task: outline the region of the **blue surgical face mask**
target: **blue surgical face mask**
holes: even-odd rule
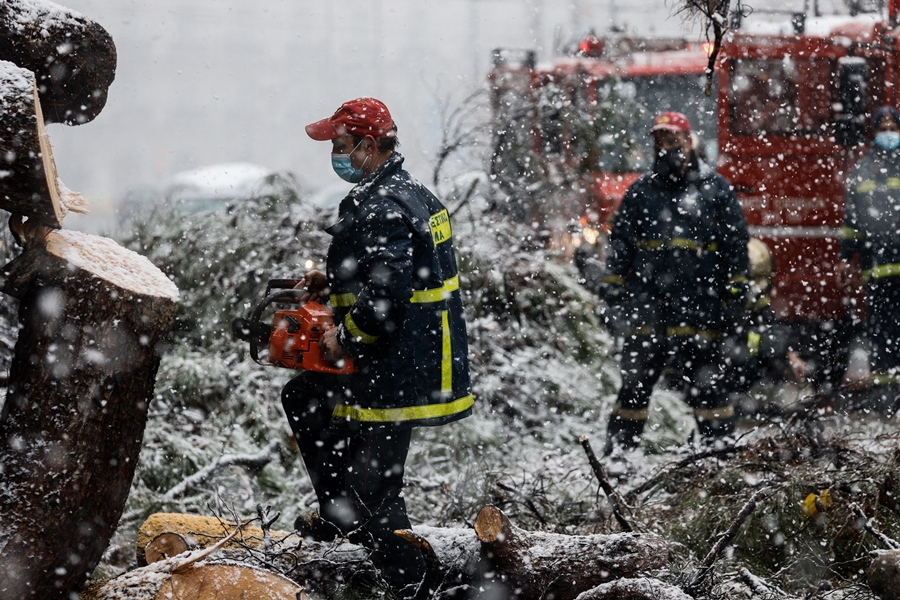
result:
[[[882,149],[890,151],[900,147],[900,132],[890,131],[877,132],[874,138],[875,145]]]
[[[338,154],[332,153],[332,167],[336,174],[342,179],[350,183],[357,183],[365,177],[362,169],[356,169],[352,167],[350,155],[358,148],[361,142],[349,153],[345,154]]]

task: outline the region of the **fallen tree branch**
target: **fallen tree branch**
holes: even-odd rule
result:
[[[900,543],[887,536],[874,527],[858,504],[854,503],[850,505],[850,509],[856,517],[862,521],[864,529],[875,537],[885,546],[891,550],[895,550],[900,549]]]
[[[533,500],[512,487],[499,482],[496,483],[499,488],[512,494],[525,504],[530,511],[534,514],[541,524],[548,525],[546,520],[538,509]]]
[[[738,452],[736,445],[723,448],[710,450],[693,454],[675,463],[675,465],[668,469],[660,471],[642,484],[626,493],[623,500],[630,505],[639,495],[652,488],[662,480],[668,478],[670,473],[678,470],[700,460],[708,458],[714,458],[723,457]]]
[[[593,471],[610,502],[614,517],[625,532],[631,532],[634,530],[632,526],[622,513],[620,507],[620,498],[609,482],[602,465],[597,458],[592,448],[587,436],[580,436],[579,440],[587,456],[589,462]]]
[[[782,590],[765,582],[764,580],[754,575],[745,567],[738,568],[738,574],[740,578],[750,589],[753,594],[764,596],[779,596],[787,600],[794,600],[795,597],[789,595]]]
[[[765,487],[756,491],[743,506],[727,531],[719,535],[719,539],[698,567],[690,573],[688,581],[681,588],[690,595],[696,597],[713,567],[720,554],[734,538],[747,518],[752,514],[763,495],[767,492],[769,488]]]
[[[259,470],[273,460],[277,455],[280,445],[279,441],[274,441],[257,455],[224,455],[207,465],[166,492],[163,496],[163,500],[171,500],[182,494],[189,488],[203,483],[217,471],[228,466],[244,466],[255,470]]]

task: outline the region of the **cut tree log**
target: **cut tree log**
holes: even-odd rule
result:
[[[69,231],[52,231],[0,271],[0,290],[19,299],[20,332],[10,372],[9,386],[0,422],[0,598],[68,599],[99,560],[121,516],[134,474],[159,361],[159,347],[174,317],[178,292],[173,283],[145,258],[100,237]]]
[[[632,577],[666,565],[667,547],[663,538],[649,534],[625,533],[610,535],[568,535],[524,531],[512,525],[504,514],[493,506],[487,506],[479,513],[474,529],[419,526],[396,533],[422,550],[428,564],[431,589],[446,590],[466,586],[479,587],[483,578],[500,582],[522,600],[571,600],[581,593],[620,577]],[[367,549],[340,541],[329,543],[302,541],[292,533],[269,531],[275,546],[265,553],[265,562],[274,565],[288,564],[292,580],[314,583],[320,580],[348,582],[361,571],[374,571]],[[161,534],[170,533],[190,538],[200,547],[218,542],[237,526],[212,517],[161,513],[150,516],[141,527],[138,537],[138,555],[150,559],[152,541]],[[242,542],[235,538],[221,551],[221,555],[237,561],[260,560],[263,532],[259,528],[243,527]]]
[[[224,547],[238,532],[234,530],[231,535],[212,547],[165,559],[128,572],[116,578],[90,586],[80,596],[81,600],[120,600],[127,598],[146,600],[169,600],[176,598],[183,600],[308,600],[304,588],[288,578],[276,573],[250,565],[216,562],[212,555]]]
[[[114,79],[117,59],[115,44],[106,30],[98,24],[74,11],[44,0],[4,0],[0,5],[0,60],[7,60],[31,71],[36,75],[39,92],[47,121],[75,125],[91,121],[100,113],[106,103],[108,89]]]
[[[651,534],[625,533],[606,535],[570,535],[525,531],[513,525],[505,514],[494,506],[485,506],[477,516],[474,526],[478,539],[482,542],[484,552],[505,586],[524,599],[572,600],[579,594],[606,582],[621,578],[633,577],[643,572],[666,566],[668,549],[664,538]]]
[[[21,243],[25,242],[26,234],[19,221],[31,219],[44,226],[52,228],[61,228],[65,210],[62,204],[56,168],[44,126],[40,103],[36,91],[34,75],[29,71],[7,62],[0,61],[0,207],[19,217],[15,225],[11,220],[11,227]]]

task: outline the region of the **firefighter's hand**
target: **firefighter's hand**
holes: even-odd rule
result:
[[[310,270],[304,276],[295,286],[294,289],[302,289],[308,292],[300,298],[301,302],[314,301],[319,302],[327,299],[328,294],[327,283],[327,278],[324,272],[316,270]]]
[[[332,327],[324,333],[319,343],[325,359],[329,362],[336,365],[345,355],[343,350],[339,344],[337,339],[338,327]]]
[[[795,351],[791,350],[788,353],[788,360],[793,374],[797,381],[802,382],[806,381],[808,365]]]

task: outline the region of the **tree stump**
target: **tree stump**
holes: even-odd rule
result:
[[[900,600],[900,550],[882,550],[877,553],[867,572],[867,584],[873,593],[882,600]]]
[[[75,125],[90,121],[100,113],[106,102],[108,89],[114,79],[117,58],[115,45],[110,35],[98,24],[71,10],[45,0],[4,0],[0,5],[0,60],[7,60],[33,72],[37,78],[38,89],[47,121]]]
[[[553,533],[525,531],[512,524],[506,515],[494,506],[485,506],[477,516],[474,526],[478,539],[483,543],[483,550],[503,584],[519,596],[529,599],[572,600],[581,593],[612,580],[631,577],[666,565],[668,549],[664,539],[653,534],[625,533],[606,535],[566,535]]]
[[[54,231],[35,237],[24,253],[0,271],[0,290],[19,299],[20,332],[10,372],[8,393],[0,417],[0,506],[0,598],[68,599],[98,562],[120,518],[132,482],[160,358],[158,349],[174,317],[178,292],[174,285],[150,261],[104,238],[68,231]]]

